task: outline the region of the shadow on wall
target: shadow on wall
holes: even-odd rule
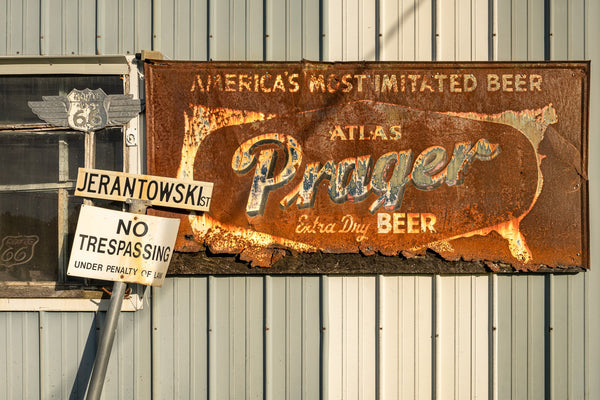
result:
[[[101,331],[97,330],[101,326],[99,321],[101,314],[104,318],[105,313],[97,313],[94,319],[94,323],[90,324],[90,328],[88,334],[75,379],[69,398],[71,400],[76,400],[85,398],[87,388],[91,375],[95,359],[98,342],[97,338],[101,335]]]
[[[384,40],[389,40],[400,35],[399,30],[409,18],[411,18],[416,14],[416,10],[423,5],[426,1],[431,3],[432,10],[431,15],[432,26],[431,45],[431,61],[436,59],[435,37],[434,33],[436,16],[435,12],[436,8],[436,0],[420,0],[414,3],[413,6],[403,11],[402,15],[400,15],[396,24],[391,24],[387,32],[381,34],[380,2],[376,2],[376,11],[375,48],[365,55],[364,59],[371,60],[381,61],[381,42],[380,37]],[[354,60],[345,60],[348,61],[356,61]],[[394,61],[392,60],[384,60],[387,61]],[[400,40],[403,38],[397,38]]]

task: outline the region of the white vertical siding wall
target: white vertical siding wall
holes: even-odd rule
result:
[[[142,311],[122,314],[103,392],[103,398],[278,399],[463,399],[467,398],[592,399],[600,397],[600,265],[594,246],[600,238],[600,215],[594,206],[600,198],[600,161],[593,155],[600,151],[599,114],[600,73],[592,66],[589,175],[590,181],[592,271],[575,275],[361,276],[212,277],[168,278],[162,288],[153,290]],[[159,50],[169,59],[218,60],[378,60],[382,61],[600,59],[600,47],[594,42],[600,35],[600,2],[589,0],[224,0],[0,0],[0,55],[61,55],[130,54],[146,49]],[[1,312],[0,317],[0,399],[81,398],[86,387],[103,321],[104,313],[32,312]]]
[[[0,320],[0,399],[80,399],[84,397],[95,356],[97,343],[103,329],[104,313],[62,312],[1,312]],[[118,324],[118,331],[107,372],[106,383],[103,393],[103,398],[114,399],[151,398],[150,386],[151,368],[149,361],[149,355],[151,350],[150,319],[149,309],[133,313],[123,313]]]
[[[40,352],[38,339],[39,335],[39,318],[38,313],[32,312],[24,313],[0,313],[0,397],[7,399],[15,399],[38,398],[40,391]]]
[[[549,346],[550,380],[547,390],[552,398],[582,398],[585,393],[585,367],[587,355],[585,349],[585,316],[586,308],[585,273],[571,276],[550,276],[549,298]],[[549,58],[558,60],[581,59],[585,58],[585,35],[586,21],[584,0],[576,0],[562,1],[551,0],[550,5],[554,11],[550,15]]]
[[[600,161],[598,157],[591,156],[589,163],[590,195],[590,215],[591,223],[590,227],[592,251],[591,255],[592,271],[584,277],[585,302],[584,327],[585,343],[585,364],[584,376],[585,382],[584,393],[587,398],[592,398],[600,394],[600,346],[600,342],[596,339],[600,337],[600,284],[600,255],[596,249],[600,240],[600,211],[598,207],[600,200]],[[593,66],[591,73],[590,149],[590,155],[597,154],[600,149],[600,118],[598,114],[600,107],[600,69],[593,63],[600,63],[600,48],[594,38],[600,37],[600,26],[597,22],[597,17],[600,13],[600,2],[592,1],[586,1],[584,5],[585,19],[585,51],[584,58],[592,60]]]
[[[359,344],[375,339],[372,349],[376,351],[378,359],[377,391],[364,397],[360,380],[338,378],[339,371],[349,370],[345,348],[329,346],[330,371],[336,379],[330,379],[329,393],[332,398],[371,398],[376,392],[382,398],[430,398],[432,394],[438,398],[592,398],[589,393],[597,393],[597,379],[591,378],[599,355],[592,333],[598,333],[595,289],[598,281],[593,265],[590,273],[566,276],[560,275],[424,277],[424,281],[432,279],[419,293],[414,290],[416,277],[379,277],[376,287],[376,310],[352,309],[346,291],[354,290],[353,298],[359,297],[360,282],[369,278],[329,278],[330,285],[339,295],[329,298],[329,313],[351,321],[359,319],[361,313],[378,312],[377,335],[357,329],[350,324],[337,324],[338,330],[329,332],[332,337],[340,337],[342,342],[354,341],[361,353]],[[377,59],[386,61],[439,60],[467,61],[493,59],[503,60],[590,59],[589,43],[597,24],[589,21],[591,1],[549,1],[540,0],[501,2],[471,0],[441,1],[382,1],[373,6],[377,9]],[[346,14],[350,3],[329,2],[325,60],[362,60],[371,39],[355,34],[366,30],[364,24],[349,24],[353,17]],[[424,349],[418,345],[415,326],[425,327],[427,335],[423,342],[434,354],[424,362],[398,349]],[[431,297],[434,304],[425,314],[410,313],[424,300],[426,304]],[[418,373],[423,370],[430,383],[423,392],[417,390]],[[597,145],[592,121],[590,147],[592,156]],[[598,223],[592,210],[592,247],[596,236],[594,228]],[[368,15],[360,2],[353,9]],[[596,197],[592,180],[591,205]],[[331,367],[334,359],[342,366]],[[351,367],[360,369],[362,365],[357,362]],[[432,40],[436,48],[428,52]],[[359,315],[347,315],[349,309]],[[358,381],[358,390],[351,391]],[[589,170],[594,171],[593,161]]]
[[[524,277],[518,276],[498,276],[497,281],[497,292],[495,296],[497,312],[497,356],[495,377],[497,381],[494,394],[499,398],[522,397],[532,399],[550,398],[546,394],[546,377],[549,370],[546,357],[548,329],[547,325],[548,313],[547,307],[548,301],[546,289],[549,285],[550,277],[529,275]],[[545,37],[544,0],[521,1],[498,2],[496,12],[496,23],[494,29],[495,58],[499,60],[545,60]]]
[[[592,63],[592,99],[590,125],[590,186],[592,269],[589,273],[565,276],[559,275],[535,276],[499,276],[498,281],[498,392],[498,398],[514,397],[566,399],[581,398],[594,398],[598,396],[598,370],[589,367],[599,358],[598,347],[593,338],[598,336],[598,314],[595,310],[598,300],[598,274],[594,245],[598,240],[597,230],[599,221],[594,209],[598,199],[597,184],[598,165],[593,155],[599,144],[597,132],[598,119],[595,115],[598,76]],[[599,59],[590,53],[589,40],[597,36],[597,28],[589,8],[597,7],[595,2],[582,0],[558,1],[530,0],[526,1],[498,2],[496,35],[498,60],[538,60]]]
[[[434,362],[436,366],[435,392],[438,398],[458,399],[471,398],[487,398],[490,393],[489,371],[492,367],[489,342],[491,338],[489,304],[494,301],[490,297],[490,276],[441,276],[436,278],[434,301],[438,304],[432,317],[436,322],[436,352]],[[484,61],[488,59],[489,51],[489,13],[487,0],[456,0],[439,2],[436,14],[436,50],[437,60],[450,61]]]
[[[194,398],[227,399],[231,398],[310,399],[319,398],[321,383],[321,277],[207,277],[208,278],[168,278],[163,288],[154,291],[153,308],[153,366],[154,370],[153,393],[156,398]],[[162,37],[155,49],[173,59],[276,61],[283,60],[318,59],[320,50],[320,10],[318,0],[294,1],[272,1],[232,0],[214,2],[160,1],[154,17],[157,39]],[[195,17],[191,20],[194,34],[190,36],[190,27],[171,23],[176,16],[188,17],[191,12]]]
[[[385,399],[442,398],[487,398],[489,393],[490,347],[490,278],[486,276],[381,276],[377,277],[329,277],[329,300],[327,305],[330,322],[329,369],[329,398],[364,399],[379,397]],[[375,59],[383,61],[486,60],[489,53],[488,1],[398,1],[329,2],[327,12],[325,61]],[[362,362],[362,358],[376,362],[377,368],[373,369],[371,363]],[[341,343],[336,346],[330,344],[334,337]]]

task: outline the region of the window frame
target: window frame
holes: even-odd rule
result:
[[[66,267],[70,251],[68,250],[62,254],[63,261],[59,263],[58,279],[54,281],[30,282],[13,281],[0,283],[0,311],[92,311],[107,310],[110,300],[102,290],[84,285],[61,283],[61,279],[66,275]],[[0,75],[119,75],[123,77],[123,94],[132,94],[135,99],[143,99],[143,63],[138,61],[134,56],[113,55],[109,56],[80,56],[58,57],[47,56],[25,57],[0,57]],[[136,173],[143,173],[145,167],[144,160],[143,120],[144,111],[123,127],[123,172]],[[131,285],[132,293],[123,300],[122,311],[135,311],[143,308],[143,297],[148,287],[141,285]],[[59,201],[59,215],[58,246],[61,248],[64,237],[60,232],[68,222],[65,218],[60,218],[61,206]],[[37,129],[47,126],[41,119],[39,124],[25,124],[16,126]],[[57,184],[52,184],[54,189],[60,185],[61,169],[59,164]],[[85,151],[90,151],[86,142]],[[63,195],[67,195],[66,188]]]

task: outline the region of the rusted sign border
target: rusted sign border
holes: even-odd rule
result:
[[[239,260],[239,257],[228,255],[216,255],[205,250],[195,253],[175,253],[169,273],[174,275],[185,274],[252,275],[277,274],[372,274],[391,273],[448,274],[497,272],[508,273],[518,271],[512,265],[491,263],[482,261],[447,261],[429,251],[425,255],[407,259],[401,256],[391,257],[378,255],[366,256],[359,254],[329,254],[320,252],[308,254],[289,254],[269,268],[251,268],[248,263]],[[582,200],[581,223],[583,242],[583,268],[576,267],[560,268],[541,267],[531,272],[546,273],[577,272],[589,269],[589,252],[590,248],[589,227],[589,184],[586,174],[588,166],[590,61],[558,62],[551,61],[515,63],[510,61],[488,62],[408,62],[337,62],[333,63],[302,61],[305,67],[315,68],[320,65],[330,67],[349,65],[361,65],[367,69],[428,69],[459,68],[508,70],[542,68],[566,69],[579,68],[586,72],[582,87],[582,114],[581,141],[582,153],[580,170],[584,179],[580,192]],[[244,68],[265,69],[298,66],[298,62],[205,62],[183,61],[177,63],[195,65],[202,64],[209,68]],[[155,146],[152,135],[148,135],[148,160],[153,159]],[[152,107],[148,105],[148,131],[150,132],[154,124]],[[146,73],[148,87],[153,84],[152,73]],[[148,60],[149,64],[160,65],[160,61]]]
[[[588,271],[586,268],[572,267],[559,268],[541,267],[533,271],[522,271],[509,264],[489,263],[482,261],[451,261],[445,260],[430,251],[426,255],[409,258],[405,258],[401,256],[386,256],[377,254],[369,256],[354,253],[348,254],[339,254],[317,253],[288,255],[267,268],[252,267],[249,262],[241,261],[238,257],[229,255],[214,255],[204,250],[197,253],[174,253],[166,276],[199,275],[255,276],[276,275],[378,275],[382,274],[423,275],[450,275],[495,273],[504,274],[570,274]]]

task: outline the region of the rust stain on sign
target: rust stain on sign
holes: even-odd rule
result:
[[[215,182],[210,212],[179,214],[182,222],[176,247],[178,251],[197,251],[207,247],[212,252],[235,254],[257,266],[269,266],[288,253],[353,253],[414,257],[431,250],[447,260],[485,261],[493,269],[496,264],[511,264],[517,269],[589,267],[587,207],[587,123],[589,64],[585,63],[465,63],[457,64],[339,63],[198,63],[169,61],[147,63],[148,173],[177,178]]]

